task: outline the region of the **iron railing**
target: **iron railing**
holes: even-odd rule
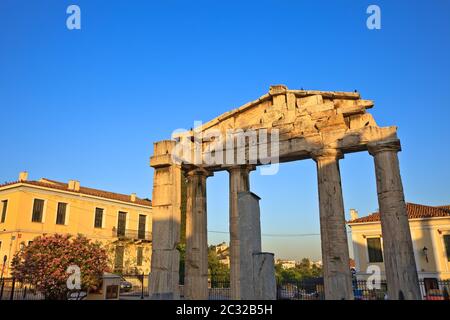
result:
[[[208,300],[231,300],[231,295],[230,282],[228,281],[210,281],[209,285],[208,286]],[[185,299],[186,298],[184,292],[184,285],[180,283],[179,288],[179,294],[181,299]]]
[[[138,230],[128,229],[121,229],[113,228],[112,233],[113,233],[113,237],[117,237],[120,239],[143,240],[144,241],[152,241],[152,233],[150,232],[146,232]]]
[[[324,290],[322,277],[315,279],[307,279],[300,281],[285,281],[277,283],[277,300],[320,300],[324,299]],[[0,300],[41,300],[46,299],[44,295],[35,289],[32,285],[20,283],[13,278],[4,278],[0,280]],[[141,275],[134,274],[132,275],[122,275],[120,295],[120,299],[142,299],[148,296],[149,292],[148,286],[149,282],[148,275],[140,274]],[[374,286],[364,280],[352,280],[353,293],[355,300],[382,300],[387,299],[387,283],[383,280],[378,285]],[[449,294],[450,290],[450,280],[442,280],[432,279],[432,281],[425,279],[419,281],[421,292],[421,296],[423,300],[450,300]],[[230,281],[210,281],[209,283],[209,300],[230,300],[231,296]],[[184,299],[184,286],[180,284],[180,296]]]
[[[120,287],[120,298],[139,297],[143,299],[149,295],[149,291],[148,284],[149,282],[148,275],[142,274],[127,274],[122,276]]]
[[[209,300],[229,300],[231,299],[231,295],[230,282],[228,281],[216,281],[212,280],[210,283],[208,291],[209,293]]]
[[[21,283],[17,281],[13,278],[4,278],[0,280],[0,300],[41,300],[45,299],[45,295],[39,292],[40,291],[35,290],[33,286]]]
[[[279,282],[277,285],[277,299],[282,300],[320,300],[324,299],[324,293],[323,278],[318,278],[316,279],[306,279],[301,281]],[[354,299],[357,300],[384,300],[389,298],[387,294],[387,284],[385,280],[380,281],[378,284],[372,284],[364,280],[353,280],[352,283]],[[450,280],[442,280],[432,279],[432,282],[426,279],[419,282],[421,293],[421,298],[424,300],[450,300],[449,296],[450,288]]]

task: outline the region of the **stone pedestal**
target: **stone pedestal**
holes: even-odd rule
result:
[[[239,237],[239,283],[240,299],[247,300],[255,299],[254,277],[253,270],[253,255],[261,252],[261,236],[260,215],[259,202],[260,198],[256,195],[248,191],[238,193],[238,203],[239,217],[238,221]]]
[[[240,215],[238,205],[238,192],[249,191],[249,173],[253,168],[246,165],[241,166],[236,166],[228,168],[229,174],[229,181],[230,193],[229,191],[230,202],[229,206],[230,210],[230,219],[229,217],[230,225],[230,276],[231,298],[237,300],[241,298],[240,293],[240,250],[239,225],[239,217]]]
[[[104,273],[102,277],[102,282],[101,286],[97,291],[93,292],[88,292],[85,300],[119,300],[120,290],[121,277],[115,274],[108,273]],[[78,295],[74,294],[74,298],[70,297],[69,300],[76,299]]]
[[[186,299],[201,300],[208,300],[208,255],[207,232],[207,209],[206,186],[206,179],[209,174],[201,169],[195,169],[190,171],[186,174],[187,182],[186,230],[186,247],[185,270],[185,276],[184,289]]]
[[[179,242],[180,235],[181,203],[181,169],[179,165],[173,163],[171,154],[176,142],[168,140],[158,142],[154,144],[154,154],[149,164],[155,169],[154,175],[152,203],[152,230],[153,234],[151,270],[150,280],[150,295],[152,299],[179,299],[179,253],[176,248]]]
[[[320,217],[321,241],[324,279],[325,299],[332,300],[353,299],[353,292],[352,288],[346,227],[339,166],[338,160],[343,157],[339,150],[331,149],[325,149],[312,155],[317,164]]]
[[[275,272],[274,253],[265,253],[261,252],[253,254],[253,275],[254,291],[254,295],[253,299],[258,300],[276,300],[276,292],[277,290],[276,285]]]
[[[383,238],[384,260],[389,299],[410,299],[417,300],[421,299],[420,291],[408,218],[406,209],[397,153],[400,149],[400,143],[398,139],[388,142],[372,143],[367,146],[370,153],[374,158],[377,186],[377,190],[382,231]]]

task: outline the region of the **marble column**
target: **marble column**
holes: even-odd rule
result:
[[[179,299],[179,254],[177,247],[180,240],[181,196],[181,167],[172,161],[171,153],[175,145],[175,141],[166,140],[158,142],[154,144],[154,153],[150,161],[150,165],[155,169],[153,183],[152,208],[152,248],[151,271],[149,282],[150,297],[153,299]]]
[[[241,299],[240,288],[240,250],[239,227],[238,193],[240,192],[249,191],[249,172],[255,168],[253,166],[243,165],[235,166],[228,168],[229,176],[229,206],[230,214],[229,218],[230,236],[230,277],[231,297],[235,300]]]
[[[331,300],[353,299],[353,294],[351,278],[351,273],[349,261],[349,253],[344,209],[339,166],[339,159],[344,157],[339,150],[333,149],[325,149],[314,153],[313,158],[316,162],[317,166],[320,218],[321,241],[324,279],[325,299]]]
[[[186,299],[197,300],[208,300],[208,255],[207,232],[207,208],[206,185],[206,178],[210,175],[207,171],[200,169],[194,169],[186,173],[187,183],[186,229],[186,247],[185,270],[185,278],[184,287]]]
[[[415,300],[421,299],[420,291],[411,235],[401,179],[397,152],[401,150],[400,141],[398,139],[385,142],[369,143],[368,148],[369,152],[374,158],[376,177],[378,199],[383,239],[384,260],[389,299],[410,299]]]

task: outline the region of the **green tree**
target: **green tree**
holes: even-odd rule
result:
[[[307,279],[313,278],[317,278],[322,276],[322,268],[318,267],[314,264],[307,258],[303,258],[294,268],[287,269],[283,269],[280,263],[275,265],[276,280],[279,282],[296,282]]]
[[[46,299],[55,300],[67,299],[67,295],[70,291],[67,285],[67,280],[71,274],[67,273],[68,267],[74,265],[80,268],[81,274],[81,289],[86,291],[97,289],[101,281],[103,272],[109,271],[107,253],[100,243],[93,243],[88,239],[81,235],[74,237],[67,235],[62,235],[56,234],[51,236],[43,236],[35,238],[31,244],[15,254],[12,261],[12,276],[20,282],[30,284],[45,295]]]
[[[210,246],[208,250],[208,267],[210,275],[211,281],[214,282],[229,282],[230,280],[230,270],[227,265],[223,264],[219,259],[219,258],[216,253],[215,246]]]

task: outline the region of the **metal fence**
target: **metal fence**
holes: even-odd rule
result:
[[[323,279],[307,279],[309,280],[286,282],[281,282],[277,283],[277,300],[323,300],[324,298]]]
[[[148,297],[149,293],[148,283],[149,283],[148,279],[148,275],[140,274],[142,275],[135,275],[137,274],[131,275],[121,275],[122,278],[120,286],[120,298],[133,297],[138,297],[143,298]]]
[[[305,279],[301,281],[285,281],[277,283],[277,300],[323,300],[325,297],[324,291],[323,278],[313,278],[311,279]],[[358,280],[354,279],[352,282],[353,294],[355,300],[384,300],[388,298],[387,293],[387,282],[384,280],[375,285],[363,280]],[[423,300],[449,300],[450,284],[450,280],[425,279],[419,281],[421,292],[421,296]],[[230,285],[229,281],[210,281],[209,286],[209,300],[231,300],[231,295]],[[180,295],[183,300],[184,297],[184,286],[180,284]]]
[[[315,279],[307,279],[300,281],[295,281],[281,282],[277,283],[277,300],[324,300],[324,287],[322,278]],[[46,297],[30,285],[21,283],[12,278],[4,278],[0,280],[0,300],[42,300]],[[136,299],[148,297],[149,292],[147,275],[122,275],[120,294],[120,298],[127,299]],[[438,280],[433,278],[425,279],[419,281],[422,300],[450,300],[449,294],[450,290],[450,280]],[[353,280],[352,283],[354,296],[355,300],[383,300],[387,298],[387,286],[386,281],[381,281],[378,285],[374,286],[364,280]],[[231,296],[230,281],[210,281],[209,286],[209,300],[230,300]],[[180,284],[180,295],[183,300],[184,297],[184,286]]]
[[[277,284],[277,299],[282,300],[324,300],[324,292],[323,281],[322,277],[317,279],[310,279],[294,282],[282,282]],[[357,300],[384,300],[389,298],[387,295],[387,284],[384,280],[375,285],[363,280],[353,280],[352,283],[354,299]],[[421,280],[419,282],[421,293],[421,298],[424,300],[450,300],[449,296],[450,288],[450,280],[439,280],[430,278]]]
[[[45,299],[45,296],[34,288],[33,286],[21,283],[17,281],[13,278],[4,278],[0,280],[0,300],[41,300]]]
[[[209,300],[229,300],[231,299],[231,295],[230,282],[228,281],[211,281],[209,287],[208,292],[209,290]]]

